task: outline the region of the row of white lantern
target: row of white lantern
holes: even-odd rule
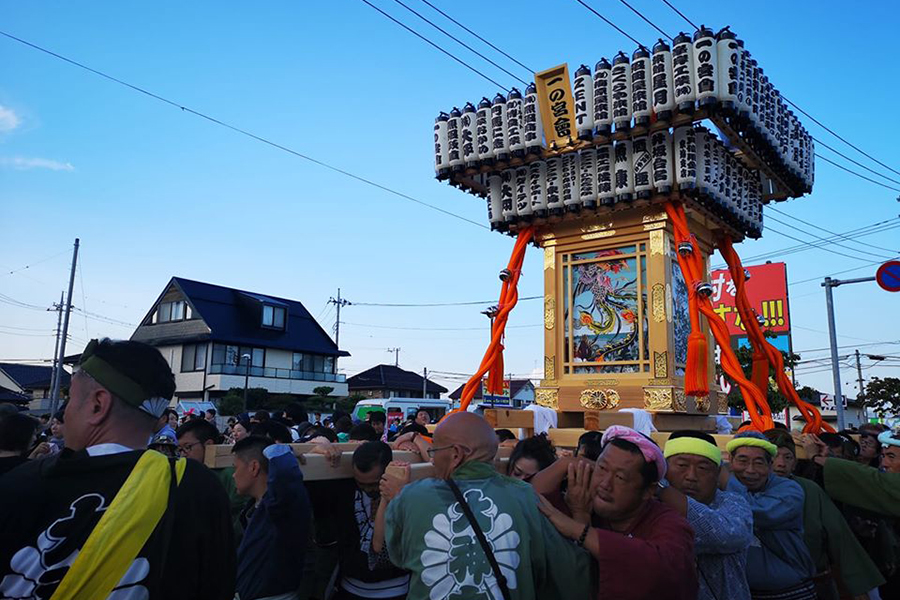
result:
[[[603,58],[595,66],[594,73],[584,64],[576,71],[573,88],[577,134],[580,139],[589,139],[638,126],[648,126],[654,114],[658,121],[669,121],[674,113],[693,113],[696,107],[717,105],[720,112],[735,119],[733,125],[770,166],[799,183],[805,192],[811,190],[813,182],[813,143],[811,137],[743,45],[727,27],[717,34],[702,26],[692,37],[682,33],[675,37],[672,47],[662,39],[649,51],[644,46],[636,49],[630,58],[620,51],[611,63]],[[506,98],[500,93],[491,101],[484,97],[477,107],[469,103],[461,111],[455,107],[450,113],[441,113],[435,122],[435,168],[439,177],[469,168],[477,168],[542,152],[542,130],[535,85],[529,84],[524,97],[515,87]]]
[[[651,198],[655,194],[669,194],[676,188],[695,197],[724,220],[751,235],[760,234],[762,226],[761,186],[758,172],[745,168],[714,135],[704,129],[685,126],[674,131],[660,130],[649,135],[562,154],[547,160],[537,160],[525,165],[477,176],[487,190],[488,217],[493,229],[504,228],[513,223],[547,215],[574,212]]]

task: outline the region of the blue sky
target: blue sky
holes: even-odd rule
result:
[[[4,38],[0,38],[0,223],[0,293],[33,305],[50,306],[65,285],[72,239],[82,239],[82,266],[73,297],[76,305],[120,321],[137,323],[172,275],[298,299],[329,328],[335,317],[325,303],[340,285],[344,297],[357,302],[436,302],[492,299],[499,293],[498,271],[508,261],[511,240],[354,181],[129,90]],[[5,2],[0,29],[292,148],[479,222],[486,221],[483,203],[432,179],[431,128],[436,112],[495,94],[499,90],[356,0],[327,3],[158,2],[147,5],[107,2]],[[715,28],[730,24],[785,96],[879,159],[900,171],[897,120],[892,116],[899,84],[888,76],[900,10],[894,2],[874,3],[859,11],[837,2],[681,2],[675,4],[693,20]],[[399,346],[401,367],[467,373],[477,367],[488,337],[485,319],[476,307],[395,309],[357,306],[344,309],[340,345],[354,355],[341,363],[348,375],[393,357],[385,349]],[[575,2],[445,2],[434,3],[527,65],[540,70],[567,61],[571,70],[634,45]],[[860,180],[819,161],[814,194],[777,208],[832,231],[845,231],[899,216],[898,194]],[[900,297],[867,284],[835,290],[841,346],[900,340]],[[55,314],[0,303],[0,359],[51,357]],[[506,358],[512,373],[530,373],[543,355],[539,302],[522,302],[510,320]],[[795,350],[826,348],[824,293],[816,281],[791,287]],[[879,260],[866,254],[859,260],[813,250],[787,257],[789,281],[817,278]],[[519,83],[455,45],[391,0],[372,1],[507,86]],[[594,0],[590,4],[648,46],[660,35],[618,2]],[[95,336],[128,337],[132,329],[75,315],[72,321],[73,351]],[[686,24],[659,0],[640,0],[634,4],[672,35]],[[529,250],[520,287],[522,296],[542,295],[541,252]],[[746,257],[796,244],[770,231],[762,241],[743,243],[737,250]],[[813,135],[874,168],[878,168],[805,119]],[[861,240],[900,251],[897,230]],[[799,380],[831,392],[830,373],[812,372]],[[864,352],[900,355],[900,343],[862,346]],[[876,365],[866,375],[899,376],[900,369]],[[526,79],[528,74],[493,52],[492,59]],[[442,18],[417,0],[408,3],[434,20]],[[443,20],[441,24],[471,44],[478,42]],[[840,276],[859,277],[875,273],[870,266]],[[849,244],[884,257],[890,253]],[[826,356],[818,350],[803,358]],[[856,394],[851,380],[844,391]]]

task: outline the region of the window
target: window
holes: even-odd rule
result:
[[[277,329],[285,329],[286,309],[282,307],[277,307],[269,305],[263,305],[262,320],[262,326]]]
[[[207,344],[193,344],[183,346],[182,351],[181,372],[201,371],[205,369]]]
[[[304,371],[304,358],[303,360],[304,355],[300,353],[294,353],[292,357],[292,370],[297,371]]]
[[[264,367],[265,357],[265,350],[261,348],[254,348],[252,351],[252,366],[257,367]]]
[[[335,373],[335,361],[334,357],[329,356],[324,358],[324,372],[329,373]]]
[[[189,320],[193,318],[192,310],[183,299],[178,301],[166,302],[161,303],[156,311],[151,315],[149,323],[152,324],[176,321]]]

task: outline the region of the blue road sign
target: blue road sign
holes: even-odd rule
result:
[[[891,292],[900,292],[900,261],[888,261],[879,268],[876,274],[876,280],[879,286],[885,290]]]

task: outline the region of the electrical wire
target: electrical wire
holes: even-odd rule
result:
[[[404,330],[427,331],[480,331],[491,330],[487,322],[484,326],[478,327],[408,327],[359,323],[342,321],[341,324],[361,327],[365,327],[381,329]],[[531,328],[543,326],[542,324],[535,324],[531,325],[527,325],[507,326],[507,329],[514,328]]]
[[[818,139],[811,136],[815,143],[822,146],[854,164],[868,171],[893,183],[900,185],[900,180],[897,180],[882,174],[849,157]]]
[[[857,260],[866,261],[867,259],[861,257],[843,253],[824,246],[819,249],[840,256]],[[798,242],[803,242],[805,241],[767,225],[766,230]]]
[[[519,81],[524,85],[528,85],[528,82],[515,75],[489,58],[485,56],[464,42],[451,34],[401,1],[402,0],[393,0],[398,4],[424,21],[436,29],[462,46],[505,73],[511,77]]]
[[[865,250],[857,249],[835,241],[829,241],[822,237],[814,233],[812,233],[788,222],[769,215],[768,219],[775,222],[790,228],[792,227],[794,230],[805,235],[808,235],[817,239],[824,243],[829,243],[835,246],[840,247],[855,252],[859,254],[863,254],[883,260],[885,260],[884,254],[878,254]],[[863,260],[871,260],[871,258],[863,258]],[[889,252],[893,252],[891,249]]]
[[[851,241],[843,234],[837,233],[824,228],[784,212],[770,205],[769,210],[791,219],[815,228],[844,240]],[[870,244],[863,242],[856,242],[857,244],[893,253],[897,252],[897,248],[887,248]],[[892,219],[887,221],[883,221],[880,223],[889,223],[894,221],[897,219]]]
[[[332,171],[426,207],[446,215],[488,230],[488,226],[423,201],[358,175],[324,162],[258,135],[194,109],[181,105],[174,101],[112,76],[84,64],[0,30],[0,35],[106,79],[191,114],[265,144]]]
[[[615,29],[623,35],[628,38],[633,42],[639,47],[643,46],[640,42],[620,28],[611,21],[598,12],[592,7],[582,0],[575,0],[580,4],[599,18]]]
[[[511,90],[497,82],[480,71],[424,36],[376,6],[367,0],[360,0],[387,18],[411,33],[428,44],[432,46],[458,63],[499,87],[508,93]]]
[[[870,178],[841,165],[823,156],[818,153],[814,153],[815,157],[820,159],[859,178],[877,185],[890,190],[900,192],[900,188],[893,187]]]
[[[67,249],[60,252],[45,258],[32,262],[21,267],[16,269],[11,270],[2,275],[9,275],[21,272],[39,264],[46,262],[64,254],[68,254],[71,250]]]
[[[789,287],[814,281],[818,281],[830,276],[838,275],[859,270],[866,267],[881,264],[886,261],[875,261],[849,269],[836,272],[834,272],[802,280],[791,282],[788,285]],[[900,255],[896,256],[892,260],[900,259]]]
[[[463,306],[477,305],[495,304],[497,300],[488,300],[484,301],[449,302],[433,303],[382,303],[360,302],[351,302],[350,305],[362,306],[385,307],[396,307],[407,308],[430,307]],[[517,300],[520,302],[530,300],[541,299],[545,296],[536,296],[522,297]]]
[[[473,36],[521,67],[532,74],[536,71],[528,67],[523,64],[502,50],[455,19],[437,7],[427,0],[420,0],[425,4]]]
[[[629,4],[626,0],[618,0],[643,20],[655,29],[665,37],[671,40],[674,40],[674,38],[668,34]]]
[[[682,13],[673,5],[667,0],[661,0],[680,16],[689,24],[695,29],[693,30],[697,30],[700,28],[695,24]]]

